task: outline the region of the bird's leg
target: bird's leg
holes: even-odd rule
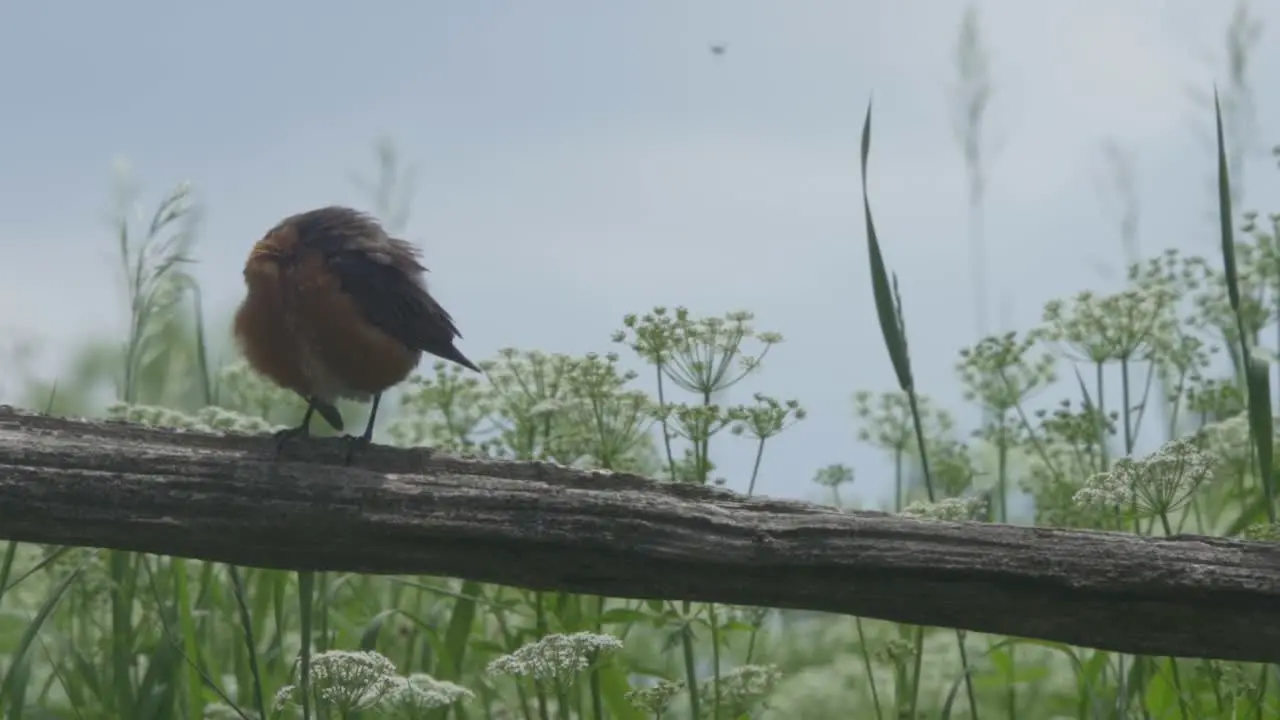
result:
[[[305,438],[309,436],[309,426],[311,418],[315,411],[315,408],[310,398],[307,398],[307,408],[301,422],[298,426],[284,429],[274,433],[274,437],[276,445],[276,455],[279,456],[282,451],[285,444],[290,440],[296,438]]]
[[[357,451],[363,449],[368,446],[371,442],[376,416],[380,401],[381,393],[375,393],[373,397],[369,418],[365,429],[362,435],[358,436],[349,435],[345,436],[347,444],[346,460],[346,464],[350,465]]]

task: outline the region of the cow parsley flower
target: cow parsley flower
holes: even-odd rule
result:
[[[986,502],[984,498],[968,496],[960,497],[943,498],[935,502],[920,501],[912,502],[902,511],[901,515],[912,518],[952,522],[972,521],[986,518]]]
[[[311,658],[311,693],[316,702],[330,705],[342,713],[362,711],[376,706],[392,691],[397,688],[397,673],[393,662],[376,651],[354,651],[334,650],[317,654]],[[276,708],[300,704],[301,686],[289,685],[276,692]]]
[[[570,679],[576,674],[589,668],[591,664],[604,655],[622,648],[621,640],[611,635],[580,632],[571,634],[550,634],[537,641],[523,646],[513,652],[495,659],[486,668],[490,675],[506,674],[515,677],[529,677],[537,681],[551,680],[560,681]]]
[[[660,717],[665,713],[673,699],[685,688],[684,683],[663,680],[649,687],[630,690],[623,697],[636,709],[644,711],[656,717]]]
[[[762,703],[782,677],[782,673],[776,666],[772,665],[742,665],[721,674],[719,694],[721,715],[725,717],[744,717],[758,704]],[[701,683],[700,692],[701,697],[710,698],[715,697],[714,678],[709,678]]]
[[[1168,514],[1182,508],[1189,501],[1204,482],[1212,479],[1218,469],[1218,457],[1200,449],[1189,436],[1168,442],[1153,454],[1137,460],[1126,458],[1118,459],[1109,472],[1096,474],[1074,496],[1074,501],[1081,505],[1106,506],[1141,517],[1160,517],[1167,533],[1171,532],[1167,522]]]
[[[402,716],[412,718],[423,717],[427,711],[473,698],[474,694],[471,690],[453,683],[436,679],[426,674],[417,673],[404,677],[398,677],[393,679],[391,688],[383,700],[383,705]]]

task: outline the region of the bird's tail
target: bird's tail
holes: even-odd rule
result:
[[[437,354],[444,359],[449,360],[463,366],[476,372],[483,372],[473,363],[459,350],[451,344],[450,344]]]

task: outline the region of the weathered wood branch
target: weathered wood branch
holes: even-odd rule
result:
[[[1280,662],[1280,547],[1189,535],[1165,539],[987,524],[912,521],[878,513],[844,512],[808,504],[742,497],[719,489],[661,484],[634,476],[582,471],[551,465],[433,456],[430,451],[374,447],[352,468],[341,467],[339,442],[300,444],[276,462],[269,438],[167,432],[123,424],[70,421],[23,413],[0,405],[0,539],[140,551],[269,568],[440,575],[532,588],[635,598],[662,598],[814,610],[1058,641],[1125,652]]]

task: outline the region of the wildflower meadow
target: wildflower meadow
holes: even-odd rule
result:
[[[571,719],[918,718],[1280,718],[1280,666],[1121,654],[1045,641],[777,609],[538,592],[449,578],[287,572],[117,551],[7,543],[0,564],[0,710],[6,719],[465,718]],[[1220,107],[1211,114],[1217,132],[1214,192],[1220,231],[1214,251],[1198,257],[1171,250],[1131,259],[1122,289],[1082,293],[1045,303],[1039,325],[985,337],[956,350],[954,379],[983,420],[970,428],[914,381],[913,318],[903,315],[901,298],[913,290],[892,271],[893,238],[880,236],[875,222],[874,103],[863,126],[861,168],[865,233],[846,239],[866,250],[866,263],[848,270],[876,308],[883,337],[867,341],[893,367],[897,388],[851,388],[849,439],[881,449],[894,470],[891,498],[881,509],[929,522],[1010,522],[1162,536],[1181,532],[1277,541],[1272,403],[1280,365],[1262,340],[1280,335],[1280,215],[1233,208],[1232,178]],[[758,328],[754,313],[733,307],[696,312],[673,298],[669,306],[638,308],[584,356],[513,347],[483,361],[484,375],[429,363],[385,402],[377,443],[640,473],[665,483],[716,484],[721,476],[712,457],[748,453],[754,471],[732,484],[752,496],[773,440],[811,420],[783,383],[762,384],[758,370],[787,349],[784,328]],[[240,359],[214,360],[199,285],[186,270],[199,251],[193,187],[182,185],[140,215],[137,189],[123,193],[114,233],[127,289],[128,338],[85,349],[55,382],[29,375],[10,402],[52,414],[94,416],[190,431],[264,433],[297,423],[303,402],[258,376]],[[787,471],[812,477],[815,498],[850,511],[856,468],[816,463]],[[384,187],[370,200],[382,218],[396,216],[393,188]],[[384,146],[377,157],[384,177],[396,177],[396,155]],[[343,416],[358,419],[367,407],[344,403]],[[108,401],[95,394],[105,381],[115,392]],[[745,402],[720,404],[728,389]]]

